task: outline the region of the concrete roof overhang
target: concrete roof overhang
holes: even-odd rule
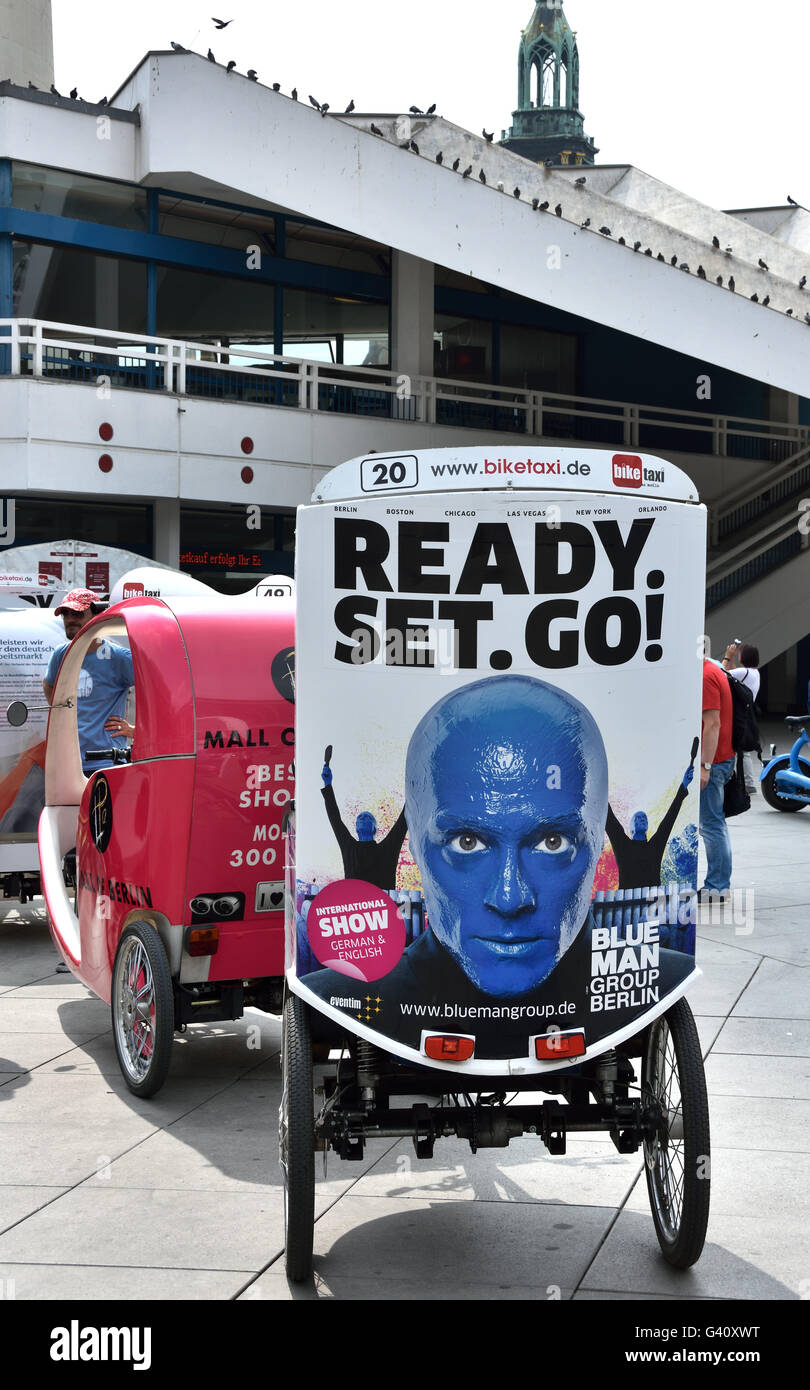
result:
[[[116,95],[116,105],[140,112],[140,128],[129,127],[120,177],[148,184],[216,190],[216,196],[303,214],[589,320],[802,396],[810,379],[810,327],[802,320],[810,301],[797,287],[800,269],[810,277],[810,257],[753,226],[711,210],[673,189],[662,199],[612,198],[599,168],[585,170],[586,183],[572,186],[575,170],[546,169],[438,118],[378,117],[384,139],[369,132],[369,116],[324,118],[304,100],[298,102],[193,54],[149,53]],[[5,149],[3,106],[0,102],[0,153],[66,166],[50,139],[49,155],[38,155],[30,119],[22,132],[5,125],[19,148]],[[718,218],[735,227],[734,255],[712,249],[710,223]],[[455,157],[474,169],[467,180],[450,167]],[[400,147],[403,129],[417,142],[419,154]],[[549,202],[547,214],[531,210],[534,197]],[[770,295],[773,307],[751,302],[750,294]],[[672,255],[692,273],[680,272],[669,264]],[[64,119],[86,122],[90,117],[71,112]],[[726,288],[729,274],[736,276],[736,294]],[[601,225],[610,226],[611,237],[598,234]],[[625,189],[638,179],[619,178]]]

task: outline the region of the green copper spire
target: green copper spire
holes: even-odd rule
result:
[[[551,159],[555,164],[593,165],[597,150],[592,139],[584,134],[583,116],[579,110],[579,56],[575,35],[569,26],[560,0],[536,4],[528,26],[522,33],[518,58],[518,108],[513,113],[513,124],[503,145],[541,164]]]

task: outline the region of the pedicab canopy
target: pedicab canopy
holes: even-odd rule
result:
[[[701,668],[705,578],[705,510],[690,479],[671,463],[651,456],[551,447],[532,453],[457,448],[351,460],[330,472],[298,515],[297,558],[295,913],[288,918],[287,975],[290,987],[330,1021],[408,1060],[485,1075],[553,1070],[630,1039],[683,993],[694,976]]]

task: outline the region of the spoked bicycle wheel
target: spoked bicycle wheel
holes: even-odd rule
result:
[[[312,1273],[314,1222],[315,1152],[314,1129],[312,1044],[307,1005],[296,995],[288,992],[284,1003],[282,1045],[282,1091],[279,1115],[279,1153],[284,1185],[285,1260],[287,1277],[294,1282],[306,1281]]]
[[[121,936],[113,967],[111,1006],[114,1042],[119,1063],[126,1083],[133,1093],[144,1098],[152,1096],[164,1084],[170,1063],[174,1031],[174,1001],[169,963],[159,934],[150,923],[136,922],[129,925]]]
[[[645,1172],[654,1225],[664,1257],[674,1267],[687,1268],[698,1259],[703,1248],[708,1220],[710,1193],[710,1143],[708,1103],[702,1057],[693,1015],[685,999],[680,1000],[651,1026],[642,1079],[642,1096],[645,1107],[654,1112],[655,1133],[644,1141]]]

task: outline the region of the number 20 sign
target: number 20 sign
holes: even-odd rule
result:
[[[418,483],[418,459],[414,456],[388,457],[383,458],[368,458],[363,460],[361,466],[361,485],[363,492],[375,492],[388,487],[400,489],[416,487]]]

